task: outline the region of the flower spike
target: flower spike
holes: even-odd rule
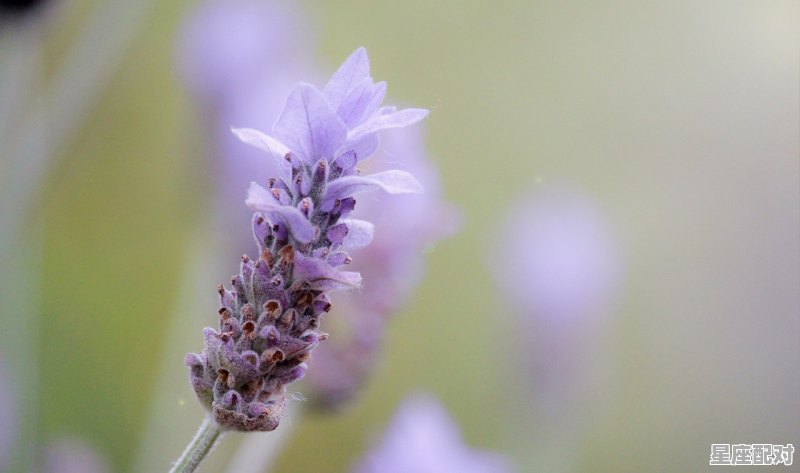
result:
[[[270,134],[246,128],[232,130],[242,141],[265,151],[278,165],[278,174],[263,186],[252,182],[245,203],[253,210],[252,229],[259,253],[254,259],[243,255],[238,275],[233,276],[230,290],[219,286],[218,328],[205,328],[203,353],[187,355],[185,360],[196,396],[225,430],[270,431],[277,428],[286,405],[285,386],[303,377],[313,350],[328,336],[319,330],[321,316],[330,310],[329,294],[334,291],[361,287],[361,274],[340,269],[352,262],[347,249],[367,246],[375,231],[371,222],[346,218],[355,206],[354,193],[381,189],[390,194],[424,192],[421,183],[407,171],[391,170],[360,177],[355,165],[377,149],[377,133],[382,129],[408,126],[426,117],[426,110],[412,109],[397,111],[392,107],[380,107],[387,86],[382,82],[375,84],[369,75],[369,61],[365,50],[361,47],[342,65],[322,91],[309,84],[299,83],[290,94]]]

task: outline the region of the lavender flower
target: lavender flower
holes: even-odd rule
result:
[[[500,285],[519,311],[535,317],[543,323],[572,326],[578,321],[606,316],[618,283],[619,261],[616,247],[606,218],[596,202],[579,191],[563,186],[544,187],[519,198],[508,215],[504,233],[507,237],[503,248],[511,250],[495,256],[495,274]]]
[[[587,390],[585,385],[601,358],[592,353],[600,329],[605,326],[618,291],[621,270],[620,255],[606,216],[596,201],[577,190],[564,186],[542,186],[518,199],[508,214],[503,233],[506,237],[499,253],[492,255],[491,264],[498,286],[503,292],[525,328],[521,331],[525,347],[530,347],[526,357],[533,372],[531,378],[536,385],[537,403],[543,412],[564,422],[566,411],[574,415],[575,397]]]
[[[424,266],[424,249],[436,241],[449,236],[457,229],[459,216],[455,208],[443,202],[438,174],[426,155],[424,134],[417,126],[387,133],[382,140],[380,157],[371,161],[372,169],[381,169],[390,163],[412,173],[425,185],[426,193],[394,197],[377,194],[361,200],[357,215],[376,224],[376,232],[371,244],[352,253],[356,261],[354,265],[369,282],[369,291],[336,295],[335,300],[341,311],[345,333],[320,347],[316,371],[305,382],[311,391],[311,398],[317,407],[334,408],[349,400],[371,372],[379,355],[382,340],[388,321],[401,307],[422,277]]]
[[[305,61],[309,47],[309,28],[295,7],[288,3],[272,0],[203,0],[188,14],[182,25],[178,43],[177,60],[180,73],[190,91],[215,106],[230,107],[229,101],[239,101],[239,96],[257,94],[262,90],[269,94],[276,87],[275,80],[288,76],[287,71],[298,71],[308,67]]]
[[[272,158],[279,174],[268,181],[266,188],[252,182],[246,202],[256,212],[251,223],[260,255],[255,261],[244,255],[238,275],[233,276],[230,291],[220,286],[219,329],[205,328],[205,351],[185,357],[199,401],[211,411],[216,422],[225,428],[243,431],[270,431],[278,426],[285,404],[285,385],[303,377],[311,351],[328,336],[318,330],[321,315],[330,310],[329,292],[361,286],[360,274],[339,269],[352,261],[346,249],[367,246],[373,235],[373,223],[347,218],[355,206],[355,193],[376,190],[397,194],[422,192],[422,185],[408,172],[393,169],[361,177],[355,166],[378,149],[378,132],[390,128],[402,128],[425,118],[427,110],[380,107],[386,90],[385,83],[373,83],[365,49],[355,51],[341,66],[322,90],[302,82],[293,89],[270,135],[251,129],[237,129],[233,132],[245,142],[263,150]]]
[[[354,473],[501,473],[513,471],[511,464],[505,457],[494,453],[472,450],[462,442],[458,428],[445,410],[435,399],[425,396],[417,396],[406,399],[397,411],[383,438],[382,443],[361,459],[353,470]]]

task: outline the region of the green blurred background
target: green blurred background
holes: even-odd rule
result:
[[[302,416],[273,471],[343,472],[381,432],[399,401],[410,391],[426,390],[437,394],[457,420],[468,444],[509,453],[525,472],[537,462],[524,458],[547,432],[520,419],[529,397],[513,360],[513,318],[483,264],[499,238],[499,225],[515,197],[537,182],[570,181],[600,201],[622,238],[627,266],[618,311],[602,341],[614,367],[578,439],[566,447],[578,471],[696,471],[706,468],[710,443],[800,443],[800,205],[798,201],[800,6],[794,1],[643,2],[439,1],[365,2],[349,1],[303,2],[316,23],[322,71],[329,72],[357,46],[368,47],[375,78],[388,80],[393,99],[434,109],[428,121],[429,149],[441,171],[446,196],[465,213],[462,231],[427,254],[427,274],[414,299],[394,321],[380,368],[358,403],[340,415]],[[214,321],[214,284],[236,270],[235,260],[222,273],[209,275],[206,299],[187,301],[183,288],[192,248],[204,230],[210,192],[195,108],[177,77],[173,47],[179,22],[193,1],[155,1],[99,99],[64,148],[58,150],[24,231],[41,244],[39,296],[40,338],[31,345],[39,365],[39,439],[80,436],[108,458],[115,472],[133,471],[159,372],[165,362],[182,369],[182,357],[165,360],[173,314],[183,305],[202,307],[181,343],[193,350],[201,348],[200,328]],[[101,1],[64,2],[48,17],[44,35],[46,71],[57,69],[65,48]],[[181,434],[165,440],[178,453],[201,418],[188,384],[181,377],[183,395],[170,400]],[[224,459],[238,437],[217,454]]]

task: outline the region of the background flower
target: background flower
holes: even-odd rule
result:
[[[498,244],[493,246],[488,261],[507,310],[511,312],[511,324],[517,328],[508,348],[519,352],[514,370],[525,374],[527,389],[522,390],[519,416],[528,424],[525,443],[530,445],[529,470],[570,471],[574,468],[567,452],[577,447],[611,388],[614,378],[608,351],[603,342],[610,330],[622,276],[623,262],[618,238],[600,202],[574,186],[540,183],[515,199],[505,218]]]
[[[441,404],[436,399],[429,396],[416,395],[406,399],[396,411],[379,444],[368,453],[364,457],[353,470],[356,473],[441,473],[452,472],[475,473],[500,473],[509,472],[513,470],[508,460],[500,455],[473,449],[463,443],[458,427]]]

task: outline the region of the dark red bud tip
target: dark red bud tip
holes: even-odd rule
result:
[[[265,350],[262,354],[262,360],[266,362],[277,363],[283,361],[285,357],[285,355],[283,351],[277,348],[272,348]]]
[[[292,245],[285,245],[285,246],[281,248],[278,252],[278,256],[282,259],[290,260],[288,261],[291,262],[294,260],[294,249]]]
[[[272,360],[276,362],[280,362],[280,361],[284,360],[285,356],[284,352],[281,350],[276,350],[272,357]]]
[[[228,370],[224,369],[218,369],[217,374],[218,372],[218,378],[222,383],[226,383],[228,379],[229,375],[229,374]]]
[[[245,254],[244,256],[243,254],[241,258],[242,262],[246,263],[250,261],[250,258]]]
[[[249,334],[255,330],[255,324],[251,321],[247,321],[247,322],[243,324],[242,329],[245,334]]]
[[[270,300],[264,304],[264,308],[268,311],[270,312],[274,312],[278,310],[280,306],[279,302],[274,300]]]

